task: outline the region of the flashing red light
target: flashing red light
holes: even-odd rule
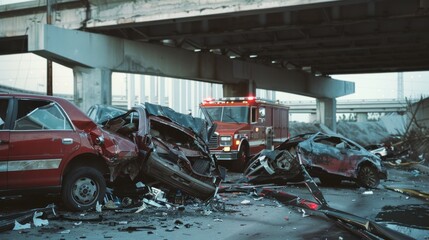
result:
[[[250,101],[252,101],[256,100],[256,97],[255,96],[250,96],[246,98]]]
[[[215,101],[215,99],[210,97],[209,97],[205,99],[204,98],[204,102],[211,102]]]

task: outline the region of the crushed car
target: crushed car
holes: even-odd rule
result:
[[[147,103],[135,107],[125,113],[101,123],[103,129],[109,132],[123,137],[124,141],[128,141],[135,142],[143,159],[142,166],[133,166],[129,165],[117,168],[117,170],[127,168],[128,173],[135,171],[135,175],[141,169],[139,178],[149,183],[153,179],[163,183],[169,191],[181,190],[185,193],[203,200],[208,200],[214,196],[221,181],[221,174],[215,158],[211,155],[207,144],[209,137],[215,126],[209,124],[202,119],[179,113],[167,107]]]
[[[388,154],[388,148],[385,146],[381,144],[371,144],[373,145],[368,145],[364,147],[365,149],[379,157],[382,160],[386,158]]]
[[[370,188],[374,188],[378,186],[380,180],[387,179],[387,171],[380,159],[376,156],[368,151],[358,144],[346,138],[335,135],[330,135],[319,132],[317,133],[309,133],[298,135],[287,140],[273,150],[264,150],[251,159],[247,168],[245,171],[245,175],[249,182],[256,183],[279,181],[300,181],[300,170],[297,158],[301,156],[303,164],[311,176],[319,178],[322,184],[329,185],[338,184],[343,180],[354,181],[363,187]]]
[[[206,200],[215,195],[220,179],[215,159],[210,156],[207,146],[189,127],[185,127],[170,120],[167,115],[157,116],[148,113],[144,106],[139,106],[117,117],[106,121],[104,126],[98,125],[70,101],[59,97],[23,94],[0,94],[0,197],[21,196],[44,193],[59,194],[65,207],[71,210],[80,211],[94,208],[98,203],[102,203],[106,192],[106,188],[114,184],[120,179],[127,178],[135,181],[147,174],[193,196]],[[162,136],[152,137],[156,130],[163,133],[166,140]],[[152,107],[153,111],[161,111],[157,107]]]

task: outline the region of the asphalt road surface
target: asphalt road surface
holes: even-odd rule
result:
[[[359,239],[361,238],[339,226],[332,220],[317,212],[302,211],[302,209],[284,205],[274,199],[265,197],[261,198],[255,195],[250,191],[234,191],[219,194],[220,203],[213,206],[207,206],[197,201],[187,201],[183,208],[175,207],[157,207],[151,206],[136,214],[135,210],[128,212],[120,212],[113,210],[104,210],[100,213],[94,211],[83,214],[63,211],[59,208],[56,216],[48,215],[49,225],[21,230],[11,230],[0,233],[0,239],[159,239],[259,239]],[[429,206],[427,200],[386,189],[384,185],[395,188],[408,188],[428,192],[429,188],[429,175],[422,172],[390,168],[389,173],[389,180],[384,182],[376,189],[369,190],[357,187],[354,183],[344,182],[339,186],[333,187],[320,186],[322,192],[331,207],[362,217],[382,223],[393,229],[417,239],[429,239]],[[1,208],[0,215],[36,208],[43,207],[55,200],[48,198],[33,199],[0,200]],[[287,185],[275,189],[288,192],[306,199],[314,200],[305,185]],[[227,180],[239,179],[239,174],[229,173]]]

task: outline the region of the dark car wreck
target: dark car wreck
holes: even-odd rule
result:
[[[153,180],[161,182],[165,187],[161,188],[173,191],[178,190],[203,200],[207,200],[214,196],[221,181],[219,168],[215,159],[210,155],[207,143],[209,129],[207,123],[201,119],[178,113],[167,107],[146,103],[145,106],[141,105],[135,107],[123,114],[108,120],[102,123],[102,128],[117,138],[117,142],[134,143],[137,149],[137,156],[134,160],[126,162],[122,161],[111,167],[112,176],[126,172],[135,181],[143,181],[147,183]],[[107,158],[113,157],[103,154]]]
[[[103,203],[107,187],[112,188],[120,182],[134,183],[141,181],[149,176],[173,190],[179,189],[188,194],[206,201],[214,196],[220,181],[220,177],[216,162],[211,156],[205,141],[207,137],[207,126],[204,121],[154,105],[138,106],[123,114],[119,111],[101,113],[107,120],[100,126],[67,99],[49,96],[18,94],[0,94],[0,197],[5,198],[45,193],[50,194],[61,195],[62,201],[66,208],[78,211],[92,209],[99,203]]]
[[[273,151],[267,150],[262,151],[250,160],[248,167],[244,173],[250,182],[289,181],[293,181],[300,180],[300,170],[297,158],[299,154],[305,167],[312,177],[318,177],[323,184],[338,184],[343,180],[349,180],[357,182],[360,186],[371,188],[377,187],[381,179],[387,179],[387,172],[380,159],[376,156],[366,150],[358,144],[350,140],[339,136],[320,133],[311,134],[313,133],[298,135],[287,140],[280,145]]]

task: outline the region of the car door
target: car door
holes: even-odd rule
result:
[[[344,166],[347,153],[346,147],[341,139],[337,137],[323,137],[319,138],[315,138],[312,144],[312,162],[313,166],[320,167],[326,171],[332,173],[340,173]]]
[[[11,114],[8,114],[9,104],[9,98],[0,98],[0,191],[6,189],[7,187],[7,169],[9,153],[9,132],[10,134],[8,127],[9,121],[8,116]]]
[[[73,151],[79,148],[79,135],[74,131],[68,118],[58,104],[54,102],[44,100],[26,99],[16,99],[14,103],[15,116],[11,125],[8,170],[8,189],[36,188],[42,188],[56,186],[60,186],[61,180],[61,172],[60,165],[62,161],[67,161]]]

